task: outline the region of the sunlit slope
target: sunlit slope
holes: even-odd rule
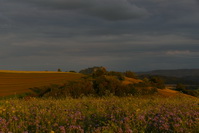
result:
[[[158,90],[157,94],[163,97],[177,97],[182,96],[186,97],[197,98],[190,95],[184,94],[180,92],[175,90],[169,89],[169,87],[164,88],[166,89],[158,89]],[[131,78],[125,77],[124,82],[123,80],[123,84],[127,84],[125,85],[130,84],[135,84],[143,82],[142,80],[138,79]],[[147,87],[144,89],[149,89],[153,87]]]
[[[177,97],[182,96],[180,97],[184,96],[182,97],[193,98],[198,98],[190,95],[189,95],[181,93],[181,92],[169,89],[158,89],[158,93],[160,96],[167,97]]]
[[[123,80],[123,84],[134,84],[138,83],[143,82],[142,80],[138,79],[125,77],[124,82]]]
[[[83,76],[82,74],[65,72],[43,72],[37,71],[31,72],[33,71],[1,71],[0,69],[0,96],[5,96],[19,94],[31,91],[29,88],[36,87],[44,86],[52,84],[62,84],[67,82],[68,81],[76,80],[81,78]]]

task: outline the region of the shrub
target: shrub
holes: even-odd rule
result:
[[[158,81],[157,83],[155,79],[152,83],[150,80],[146,80],[145,82],[141,82],[136,84],[124,84],[121,80],[123,77],[122,73],[118,72],[112,72],[114,71],[109,72],[109,73],[102,69],[101,69],[94,71],[93,75],[89,75],[82,78],[81,80],[73,81],[68,82],[63,85],[54,85],[42,87],[31,88],[32,90],[38,94],[38,96],[62,98],[68,97],[77,98],[84,96],[88,96],[90,95],[103,97],[102,96],[114,95],[117,96],[140,95],[148,95],[153,94],[158,91],[157,90]]]
[[[72,70],[71,70],[68,72],[76,73],[76,71]]]
[[[185,94],[191,95],[192,96],[199,97],[199,90],[194,90],[190,89],[190,87],[189,86],[185,86],[185,85],[179,83],[179,84],[176,85],[176,90],[181,92]]]
[[[97,69],[92,73],[93,78],[99,77],[107,74],[107,73],[106,69],[102,67],[103,68]]]
[[[186,87],[186,86],[180,83],[179,82],[176,86],[176,90],[180,90],[179,91],[187,88]]]
[[[77,98],[84,95],[87,96],[92,95],[90,94],[94,94],[93,83],[91,81],[87,80],[83,80],[79,81],[76,81],[68,83],[68,84],[65,89],[69,89],[70,96],[74,97],[72,98]]]
[[[62,72],[60,68],[56,71],[61,72]]]
[[[125,73],[124,71],[124,75],[127,77],[132,78],[136,78],[136,74],[134,72],[130,71],[126,71]]]
[[[79,71],[79,73],[85,74],[86,75],[90,75],[94,73],[98,70],[105,71],[106,73],[106,68],[104,67],[100,67],[94,66],[96,67],[87,68]]]
[[[84,95],[87,96],[93,94],[94,94],[93,84],[92,81],[85,79],[83,79],[79,81],[72,81],[67,83],[62,86],[60,86],[55,89],[53,89],[51,88],[52,91],[48,91],[47,94],[45,94],[46,97],[50,97],[51,96],[59,98],[59,97],[63,98],[64,97],[70,96],[74,98],[78,98]]]
[[[149,77],[151,78],[149,79],[151,83],[151,86],[161,89],[164,89],[165,87],[164,80],[161,78],[157,76],[151,76],[153,77]]]
[[[94,88],[97,95],[102,96],[109,94],[111,94],[115,95],[116,91],[121,87],[121,82],[117,79],[115,77],[111,77],[110,75],[110,77],[106,76],[99,76],[101,77],[97,77],[94,81]]]
[[[114,76],[118,79],[120,80],[124,80],[125,79],[124,75],[120,72],[110,71],[110,73],[109,71],[107,75]]]

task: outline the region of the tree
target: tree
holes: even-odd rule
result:
[[[76,71],[72,70],[68,71],[71,72],[76,73]]]
[[[119,88],[120,90],[121,86],[121,81],[114,77],[106,76],[100,76],[96,78],[95,79],[93,82],[94,87],[95,91],[98,96],[102,96],[111,94],[115,95]]]
[[[93,78],[94,77],[95,79],[95,77],[99,77],[105,75],[106,75],[107,72],[105,68],[102,67],[97,69],[92,73]]]
[[[119,72],[112,71],[108,72],[107,76],[108,75],[117,77],[117,79],[122,80],[126,79],[125,78],[123,74],[124,73]]]
[[[56,71],[61,72],[62,72],[60,68]]]
[[[186,86],[180,83],[179,82],[176,86],[176,90],[181,91],[187,88],[186,87]]]
[[[164,89],[165,88],[165,84],[163,79],[162,78],[157,76],[152,76],[154,77],[150,77],[150,79],[149,79],[152,85],[152,86],[156,87],[160,89]]]
[[[134,72],[130,71],[126,71],[125,73],[124,71],[124,75],[127,77],[132,78],[136,78],[136,74]]]

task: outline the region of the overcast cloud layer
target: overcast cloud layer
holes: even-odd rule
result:
[[[56,70],[59,68],[66,71],[71,70],[78,70],[89,67],[96,66],[104,66],[110,70],[123,71],[127,70],[142,71],[157,69],[199,68],[199,0],[108,0],[0,0],[0,69],[25,70]]]

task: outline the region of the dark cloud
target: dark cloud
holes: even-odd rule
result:
[[[0,29],[3,30],[9,27],[10,26],[10,22],[9,18],[8,18],[2,14],[0,12]]]
[[[112,20],[110,21],[119,20],[126,20],[138,18],[141,18],[145,16],[149,15],[149,14],[146,9],[142,8],[128,2],[130,1],[126,0],[108,0],[110,1],[104,0],[83,0],[85,1],[79,0],[34,0],[25,0],[25,2],[30,3],[36,4],[38,6],[48,7],[52,9],[61,10],[73,10],[79,13],[85,14],[101,18],[107,20]],[[21,0],[19,1],[24,1],[22,0]]]
[[[62,67],[63,70],[72,69],[76,70],[93,66],[104,66],[110,69],[121,71],[124,70],[142,70],[174,68],[194,68],[199,66],[198,62],[199,44],[198,32],[199,28],[199,9],[195,0],[175,0],[173,1],[161,0],[83,0],[10,0],[2,0],[0,6],[0,56],[1,62],[0,69],[41,70],[55,70]]]
[[[126,20],[131,19],[140,18],[144,16],[149,15],[149,14],[146,10],[146,9],[138,7],[135,5],[129,3],[128,1],[124,0],[113,0],[109,1],[103,0],[102,1],[98,1],[95,3],[94,3],[92,7],[88,9],[87,13],[98,17],[100,17],[109,20]]]

